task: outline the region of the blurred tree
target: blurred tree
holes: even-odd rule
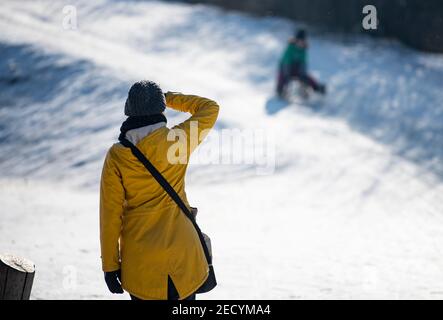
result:
[[[366,32],[378,36],[397,38],[406,44],[421,50],[437,52],[443,52],[443,0],[363,0],[241,0],[184,0],[190,3],[206,3],[220,6],[227,9],[239,10],[260,15],[273,15],[285,17],[339,31],[352,32]],[[367,31],[362,28],[362,20],[364,16],[362,12],[363,7],[368,4],[375,5],[377,9],[379,24],[378,29]]]

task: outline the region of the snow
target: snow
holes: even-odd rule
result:
[[[194,157],[187,180],[187,192],[191,203],[199,207],[199,221],[204,231],[212,236],[219,287],[200,299],[355,299],[370,298],[443,299],[443,92],[440,88],[443,77],[443,57],[409,50],[396,43],[359,37],[314,33],[311,42],[310,66],[315,75],[328,83],[329,95],[324,99],[286,104],[272,97],[277,60],[294,25],[283,19],[259,18],[218,10],[212,7],[153,1],[20,1],[4,0],[0,12],[0,195],[2,207],[0,229],[0,253],[13,253],[30,259],[37,265],[32,299],[128,299],[127,295],[113,296],[107,292],[100,266],[98,235],[98,184],[105,152],[116,139],[123,116],[123,106],[127,91],[134,81],[146,78],[159,82],[165,90],[180,91],[211,97],[221,104],[220,118],[215,131],[200,153]],[[242,133],[263,133],[270,138],[266,156],[257,158],[255,145],[247,142],[240,147],[244,157],[254,157],[253,163],[227,164],[222,161],[204,164],[205,151],[230,129],[238,129]],[[76,5],[78,18],[78,30],[63,30],[63,5]],[[168,111],[169,126],[183,119],[184,115]],[[238,149],[221,150],[220,157],[237,155]]]

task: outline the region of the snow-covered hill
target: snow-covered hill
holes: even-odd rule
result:
[[[132,82],[145,78],[158,81],[165,90],[182,91],[211,97],[220,103],[221,112],[216,134],[230,129],[255,130],[273,138],[275,145],[261,161],[251,163],[202,165],[194,161],[187,182],[190,201],[200,208],[200,223],[213,238],[220,287],[202,298],[443,298],[443,93],[440,88],[443,77],[443,57],[415,52],[394,43],[333,35],[313,35],[311,42],[310,65],[315,74],[329,83],[329,95],[321,102],[283,104],[272,97],[277,60],[294,25],[286,20],[250,17],[209,7],[151,1],[48,1],[2,1],[0,16],[0,196],[2,205],[0,225],[0,251],[23,254],[36,262],[37,270],[33,298],[109,298],[101,276],[98,245],[98,184],[103,157],[107,149],[116,139],[123,116],[124,99]],[[73,3],[77,9],[78,30],[66,30],[62,27],[63,7]],[[256,174],[267,165],[275,165],[275,170],[265,176]],[[177,122],[185,116],[169,111],[170,125]],[[242,150],[247,155],[255,154],[254,146],[245,144]],[[233,150],[222,150],[228,156]]]

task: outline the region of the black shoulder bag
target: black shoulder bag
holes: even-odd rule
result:
[[[197,224],[194,216],[177,193],[169,183],[163,176],[144,155],[135,145],[125,138],[119,140],[123,146],[130,148],[133,154],[146,168],[156,180],[176,203],[182,211],[192,223],[198,235],[207,261],[209,268],[209,275],[204,284],[194,293],[205,293],[211,291],[217,284],[214,269],[212,263],[212,255],[210,241],[209,237],[202,232]]]

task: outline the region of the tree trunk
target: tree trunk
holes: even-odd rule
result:
[[[35,273],[35,268],[33,263],[26,259],[11,255],[0,255],[0,300],[29,300]]]

